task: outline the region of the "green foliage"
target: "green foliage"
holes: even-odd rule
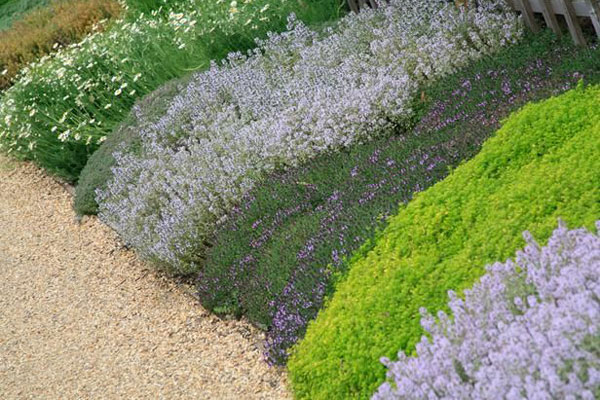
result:
[[[172,81],[155,90],[138,102],[128,117],[107,139],[96,152],[92,154],[82,171],[76,188],[74,202],[74,208],[78,216],[96,214],[98,210],[98,205],[95,199],[95,189],[105,189],[107,181],[112,176],[111,169],[115,164],[114,152],[126,148],[130,151],[134,151],[140,144],[141,139],[138,134],[140,128],[143,123],[151,123],[155,121],[156,117],[162,115],[174,95],[183,88],[187,78]]]
[[[468,287],[483,274],[485,264],[508,257],[525,244],[520,232],[528,230],[536,237],[546,241],[560,216],[568,225],[592,227],[600,212],[600,114],[597,106],[600,101],[600,85],[586,89],[581,87],[538,104],[530,104],[508,119],[494,137],[488,140],[475,158],[459,167],[447,178],[414,198],[407,206],[401,206],[398,215],[390,219],[388,227],[352,259],[348,278],[340,283],[325,309],[309,327],[304,340],[297,346],[288,365],[293,388],[298,398],[323,399],[367,398],[385,378],[385,370],[378,360],[382,356],[393,358],[399,348],[410,354],[423,333],[419,323],[419,307],[425,307],[434,314],[437,310],[446,310],[447,290],[460,291]]]
[[[220,60],[233,51],[245,51],[255,47],[255,37],[264,38],[268,32],[285,30],[288,15],[294,11],[301,20],[309,24],[319,24],[335,19],[340,15],[339,0],[280,0],[276,3],[265,0],[241,1],[234,8],[231,3],[199,0],[180,0],[167,3],[169,7],[162,10],[143,14],[133,8],[127,19],[112,22],[105,31],[88,36],[79,43],[60,49],[50,57],[45,57],[23,69],[12,87],[5,91],[0,102],[0,149],[22,159],[32,160],[44,168],[68,181],[76,182],[80,172],[90,156],[127,116],[135,101],[169,81],[209,67],[211,60]]]
[[[369,143],[356,145],[342,152],[321,155],[295,168],[271,174],[246,195],[240,205],[218,229],[204,261],[198,282],[199,297],[204,306],[216,312],[244,315],[253,323],[267,330],[267,341],[278,344],[267,348],[270,358],[281,363],[288,345],[302,336],[307,322],[315,317],[326,295],[331,293],[334,279],[345,277],[348,267],[346,256],[355,252],[365,239],[386,226],[385,217],[394,214],[399,204],[409,201],[414,192],[423,190],[447,176],[449,170],[477,154],[483,142],[499,128],[499,121],[529,101],[543,99],[577,84],[577,78],[584,75],[587,83],[600,82],[600,51],[576,48],[567,37],[559,41],[549,32],[527,37],[518,44],[501,50],[492,57],[487,57],[427,87],[423,97],[428,100],[415,105],[421,109],[415,130],[395,132],[391,137],[379,138]],[[290,312],[297,316],[296,325],[278,323],[290,320]]]
[[[34,8],[47,4],[50,0],[0,0],[0,31],[9,28],[13,21],[19,18],[28,11]]]

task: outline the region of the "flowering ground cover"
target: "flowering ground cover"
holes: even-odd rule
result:
[[[133,153],[117,153],[113,177],[106,190],[99,193],[100,217],[144,257],[170,273],[195,274],[203,261],[208,239],[216,223],[230,211],[262,175],[275,169],[289,167],[327,151],[335,151],[358,142],[365,142],[407,121],[413,116],[412,101],[419,83],[446,75],[469,62],[517,40],[521,34],[520,21],[500,3],[486,2],[479,8],[466,10],[428,0],[418,2],[398,0],[380,9],[345,18],[335,27],[319,34],[291,17],[289,32],[272,36],[250,55],[232,54],[226,63],[194,76],[187,88],[172,100],[165,115],[141,129],[141,150]]]
[[[463,291],[483,275],[485,264],[508,257],[524,244],[519,233],[527,229],[540,240],[548,239],[559,216],[571,226],[592,227],[600,212],[600,161],[598,143],[600,128],[600,112],[597,106],[600,95],[600,86],[581,87],[537,104],[529,104],[508,119],[497,133],[484,144],[479,154],[453,171],[447,178],[414,197],[411,202],[400,207],[398,214],[390,218],[387,227],[352,256],[348,277],[337,284],[335,292],[314,322],[309,325],[305,337],[294,349],[288,365],[293,390],[298,398],[349,398],[370,396],[384,380],[385,370],[378,360],[383,356],[392,357],[399,351],[412,352],[423,332],[419,324],[419,307],[426,307],[430,312],[447,311],[446,294],[448,290]]]
[[[123,11],[121,6],[116,0],[79,0],[75,1],[54,1],[46,7],[39,7],[30,11],[17,20],[13,22],[10,28],[0,32],[0,91],[10,86],[13,79],[24,66],[33,61],[56,50],[58,46],[63,46],[77,42],[94,30],[100,29],[104,24],[100,24],[100,20],[105,22],[109,19],[117,17]]]
[[[598,235],[583,229],[569,231],[563,226],[555,230],[545,247],[540,247],[527,232],[523,233],[528,247],[518,252],[515,259],[487,266],[485,275],[470,290],[465,290],[463,299],[450,291],[449,307],[453,318],[442,312],[436,318],[422,309],[421,325],[427,333],[416,346],[417,357],[407,357],[403,351],[398,352],[398,361],[381,360],[388,368],[388,382],[381,385],[373,399],[457,398],[482,399],[528,398],[565,398],[597,399],[600,395],[600,361],[598,345],[600,338],[600,241]],[[600,230],[600,220],[595,224]]]
[[[76,181],[88,158],[127,115],[136,99],[174,78],[184,76],[194,70],[208,68],[211,59],[220,59],[232,51],[255,47],[254,37],[264,37],[268,31],[280,31],[285,27],[287,15],[295,11],[299,18],[313,24],[334,19],[339,15],[338,0],[280,0],[275,3],[265,0],[256,0],[249,2],[216,2],[199,0],[169,1],[169,8],[134,15],[117,21],[105,32],[97,32],[76,43],[25,67],[15,84],[4,92],[0,101],[0,149],[17,157],[33,160],[46,169],[72,182]]]
[[[529,101],[542,99],[574,87],[582,77],[589,83],[600,83],[600,52],[596,49],[580,49],[572,45],[568,37],[558,42],[550,32],[526,37],[520,42],[438,81],[424,90],[424,103],[419,98],[417,122],[413,130],[401,130],[366,144],[359,144],[339,153],[326,153],[295,168],[270,174],[252,189],[217,228],[198,278],[199,297],[205,306],[218,313],[244,315],[267,331],[267,357],[272,362],[280,363],[286,359],[288,348],[302,337],[309,321],[317,315],[326,296],[332,292],[334,281],[344,276],[348,268],[348,258],[368,239],[386,226],[386,216],[395,214],[398,204],[408,202],[414,193],[423,190],[443,178],[461,162],[474,156],[483,142],[499,128],[500,121]]]

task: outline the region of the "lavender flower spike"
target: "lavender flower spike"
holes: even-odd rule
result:
[[[486,275],[470,290],[465,291],[465,300],[450,292],[450,305],[454,320],[441,311],[437,319],[423,310],[422,325],[432,339],[424,337],[417,346],[417,356],[410,358],[400,351],[396,363],[383,357],[382,361],[388,368],[388,382],[382,384],[372,399],[587,399],[592,400],[600,396],[600,251],[600,236],[584,229],[570,230],[561,223],[543,249],[536,243],[528,232],[523,233],[528,245],[523,251],[518,252],[515,260],[488,266]],[[595,224],[600,231],[600,220]]]

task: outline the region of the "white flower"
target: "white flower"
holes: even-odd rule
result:
[[[58,136],[59,140],[63,141],[63,142],[67,140],[70,135],[71,132],[69,128],[68,130],[67,130],[63,132]]]

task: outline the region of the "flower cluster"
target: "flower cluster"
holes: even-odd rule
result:
[[[526,231],[524,236],[529,245],[517,254],[516,260],[487,266],[487,274],[470,290],[466,290],[464,300],[451,291],[449,305],[453,318],[440,311],[437,319],[423,310],[421,324],[431,337],[424,337],[417,347],[417,357],[408,357],[401,351],[397,362],[381,359],[389,369],[387,374],[390,382],[383,383],[372,399],[436,399],[459,398],[482,399],[529,398],[533,399],[568,398],[595,399],[600,393],[600,359],[598,353],[600,334],[600,237],[583,229],[569,231],[563,225],[554,231],[547,245],[541,248]]]
[[[549,35],[542,33],[496,53],[492,59],[481,60],[433,84],[425,90],[426,112],[411,132],[402,132],[364,144],[358,144],[341,153],[322,155],[287,171],[270,174],[253,188],[230,213],[226,222],[216,227],[216,233],[198,277],[198,295],[204,306],[220,313],[241,314],[267,331],[266,357],[270,363],[280,363],[287,358],[289,347],[304,335],[308,321],[315,318],[332,286],[332,278],[346,276],[349,256],[386,224],[387,216],[395,214],[398,204],[407,202],[415,192],[424,190],[447,175],[449,171],[478,152],[482,143],[499,128],[499,122],[526,103],[560,93],[583,77],[588,85],[600,82],[596,59],[598,50],[577,50],[571,43],[559,44]],[[511,89],[508,96],[502,87]]]
[[[466,10],[432,0],[411,1],[395,0],[388,6],[344,18],[336,27],[317,34],[290,16],[288,33],[270,35],[269,40],[259,41],[259,48],[247,55],[233,53],[223,65],[214,65],[209,71],[197,74],[183,93],[174,98],[166,114],[159,120],[140,132],[144,143],[140,152],[118,154],[114,177],[107,190],[99,193],[100,217],[143,255],[174,272],[183,273],[194,271],[203,256],[206,239],[215,226],[263,174],[280,167],[292,166],[328,150],[334,150],[367,140],[396,126],[412,115],[411,102],[420,83],[443,76],[474,59],[516,41],[522,32],[519,19],[499,2],[485,2],[479,7]]]
[[[72,181],[76,181],[79,173],[89,156],[121,122],[130,110],[136,99],[172,79],[188,74],[190,70],[208,68],[211,58],[223,58],[229,51],[249,48],[254,45],[254,37],[265,35],[267,31],[284,29],[286,14],[300,7],[298,3],[284,0],[274,12],[268,8],[261,13],[267,0],[248,1],[241,6],[235,20],[231,20],[227,3],[193,0],[172,3],[167,11],[160,8],[148,13],[125,17],[110,24],[104,32],[95,31],[80,42],[57,49],[55,54],[43,57],[23,69],[13,87],[5,92],[0,103],[0,149],[25,158],[33,159],[46,168]],[[321,21],[333,15],[326,10],[337,1],[315,0],[303,8],[325,11]],[[253,23],[247,26],[238,18],[245,18]]]

